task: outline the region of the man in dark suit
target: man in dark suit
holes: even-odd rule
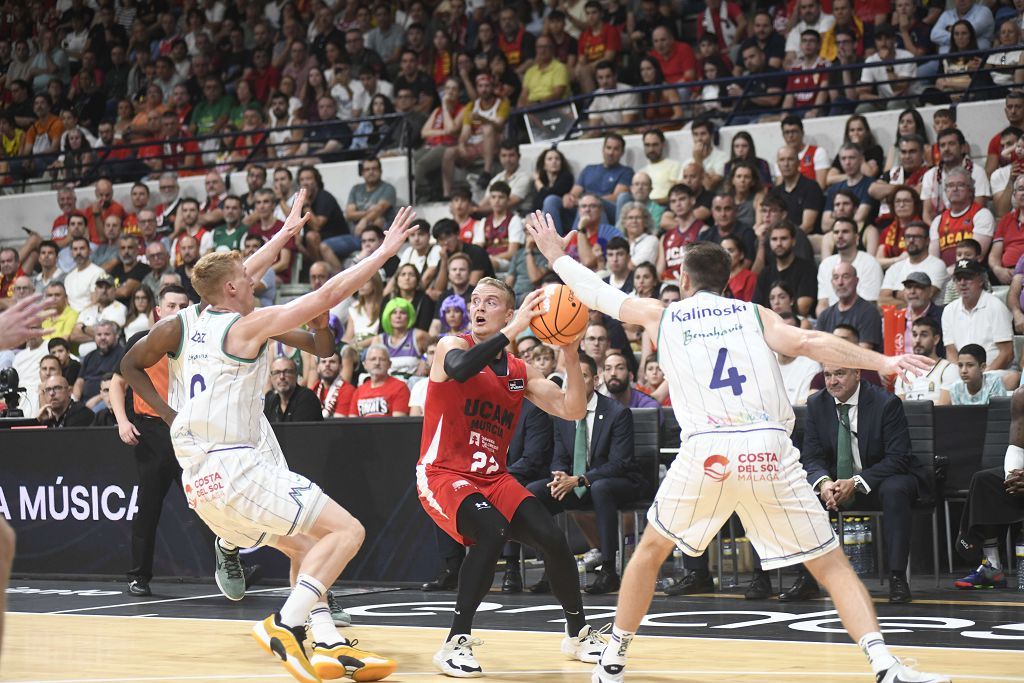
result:
[[[603,560],[594,583],[585,589],[588,593],[599,594],[617,590],[620,580],[615,569],[615,554],[618,548],[617,511],[621,505],[644,496],[646,484],[634,455],[634,437],[632,412],[616,401],[595,392],[596,362],[582,353],[580,358],[588,399],[586,418],[577,422],[554,419],[554,451],[551,464],[551,476],[533,482],[527,487],[554,515],[567,509],[591,509],[595,510]]]
[[[826,364],[823,369],[826,389],[813,395],[808,401],[807,421],[801,456],[810,483],[828,509],[881,509],[885,515],[884,536],[890,571],[890,603],[906,603],[912,600],[906,575],[909,552],[913,502],[928,485],[923,467],[916,462],[912,454],[908,426],[902,403],[897,397],[870,383],[861,381],[860,371]],[[780,595],[780,601],[805,599],[818,595],[818,586],[809,573],[802,569],[795,585]]]
[[[550,471],[552,442],[552,418],[529,401],[524,399],[512,441],[509,447],[507,466],[509,473],[524,485],[543,477]],[[439,554],[444,564],[437,578],[422,585],[422,591],[456,590],[458,584],[458,577],[466,549],[435,525],[435,533]],[[519,564],[519,545],[511,542],[506,545],[504,553],[506,569],[502,585],[502,592],[514,593],[522,591],[522,576]]]

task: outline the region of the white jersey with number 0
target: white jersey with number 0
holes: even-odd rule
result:
[[[794,416],[774,353],[765,342],[762,324],[755,304],[727,298],[701,291],[692,297],[669,304],[659,325],[658,360],[668,382],[672,405],[681,429],[681,439],[696,433],[723,431],[749,425],[779,424],[790,434],[794,423]]]
[[[185,338],[181,355],[181,374],[188,396],[171,429],[172,439],[227,446],[239,444],[257,445],[266,437],[263,388],[269,371],[269,358],[265,344],[254,359],[243,359],[227,353],[223,347],[229,328],[242,317],[238,313],[217,311],[207,308],[196,319],[190,334]]]
[[[199,304],[194,304],[180,310],[176,315],[180,328],[180,338],[178,348],[174,354],[168,354],[168,391],[167,402],[172,409],[179,413],[188,397],[187,388],[185,383],[182,352],[186,342],[193,335],[199,315]]]

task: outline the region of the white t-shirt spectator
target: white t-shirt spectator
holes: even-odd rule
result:
[[[92,304],[79,312],[78,322],[91,328],[101,321],[108,321],[116,323],[120,328],[124,328],[127,315],[127,307],[116,300],[101,310],[97,304]],[[83,358],[96,348],[95,342],[81,342],[78,351],[78,355]]]
[[[106,274],[102,268],[91,263],[84,270],[72,269],[65,277],[64,282],[68,297],[68,302],[71,307],[80,312],[92,304],[92,294],[95,283],[98,279]]]
[[[441,258],[441,248],[438,244],[431,245],[427,253],[421,255],[410,245],[406,243],[399,255],[399,267],[408,263],[413,265],[417,268],[421,275],[425,272],[427,268],[439,266]]]
[[[950,276],[943,259],[929,255],[922,262],[915,264],[910,263],[909,258],[899,261],[892,265],[886,272],[881,288],[895,292],[904,290],[903,282],[910,273],[917,272],[925,272],[931,280],[933,286],[937,288],[937,293],[935,299],[936,303],[941,303],[945,285]]]
[[[998,193],[1004,190],[1009,186],[1009,182],[1011,175],[1012,165],[1007,165],[999,168],[993,172],[990,178],[990,188],[993,196]]]
[[[878,54],[874,54],[864,60],[865,65],[873,65],[863,67],[861,74],[861,84],[875,84],[878,97],[889,98],[896,96],[890,83],[892,79],[887,73],[886,61],[884,64]],[[892,65],[897,79],[913,78],[917,77],[917,68],[915,63],[899,63]],[[916,81],[911,83],[907,92],[902,95],[907,97],[918,95],[922,89],[920,83]],[[912,59],[915,55],[903,49],[896,49],[894,61]]]
[[[800,37],[802,32],[808,29],[812,29],[823,35],[835,25],[835,20],[832,15],[821,12],[818,21],[813,24],[809,24],[802,20],[791,29],[786,39],[785,51],[799,54]]]
[[[711,153],[704,159],[702,163],[705,173],[712,174],[720,176],[724,175],[725,166],[729,159],[729,155],[725,152],[719,149],[712,149]],[[684,169],[690,164],[697,161],[692,157],[683,162],[682,167]]]
[[[779,363],[779,367],[789,400],[793,406],[806,404],[813,378],[822,370],[821,364],[807,357],[797,356],[788,364]]]
[[[631,91],[631,87],[619,82],[614,90],[598,89],[594,91],[594,98],[587,112],[592,116],[599,116],[605,125],[622,125],[625,114],[629,113],[629,110],[636,109],[640,103],[638,94]]]
[[[369,108],[373,97],[377,94],[381,94],[386,96],[393,101],[394,97],[394,90],[393,85],[389,82],[378,79],[378,85],[375,93],[370,94],[365,89],[361,89],[358,93],[353,92],[351,103],[351,109],[352,113],[359,112],[360,116],[370,116]]]
[[[533,179],[531,174],[526,171],[521,164],[512,175],[508,175],[504,169],[494,176],[488,185],[488,192],[493,184],[499,181],[507,183],[510,186],[511,194],[520,198],[520,200],[526,199],[532,192],[533,188],[532,183]]]
[[[988,177],[985,173],[984,168],[978,164],[972,164],[971,174],[975,187],[975,197],[992,197],[992,192]],[[936,183],[937,167],[933,167],[926,172],[922,179],[921,199],[926,202],[930,201],[936,197]],[[939,196],[943,206],[948,206],[948,199],[943,186],[940,190]]]
[[[643,263],[650,263],[656,265],[659,246],[659,242],[657,237],[648,233],[643,233],[630,246],[630,256],[634,267]]]
[[[955,364],[945,359],[939,359],[928,373],[912,378],[909,384],[904,382],[902,376],[897,376],[895,386],[895,393],[903,400],[937,401],[941,393],[941,388],[947,388],[960,379],[958,368]]]
[[[965,310],[962,298],[957,299],[945,307],[942,317],[942,333],[943,343],[959,349],[968,344],[975,343],[986,349],[987,363],[992,363],[999,354],[997,343],[1013,341],[1012,316],[1007,306],[991,293],[982,292],[977,305],[969,312]]]
[[[862,298],[868,301],[874,302],[878,300],[883,278],[883,270],[875,257],[862,251],[858,251],[852,264],[857,273],[858,279],[857,294]],[[840,262],[840,254],[833,254],[822,261],[818,269],[818,299],[827,298],[830,306],[838,302],[838,298],[833,289],[831,283],[832,271]]]

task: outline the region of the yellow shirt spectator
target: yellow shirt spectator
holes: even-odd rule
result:
[[[68,339],[78,320],[78,312],[70,306],[65,306],[64,310],[58,316],[44,320],[42,324],[42,329],[52,329],[51,333],[42,337],[47,340],[51,338],[58,337]]]
[[[541,67],[539,63],[532,65],[525,73],[523,79],[523,86],[527,93],[527,103],[532,104],[553,100],[557,97],[568,97],[570,93],[569,89],[570,79],[568,70],[564,63],[554,59],[545,67]],[[561,95],[557,95],[557,90],[562,87]]]

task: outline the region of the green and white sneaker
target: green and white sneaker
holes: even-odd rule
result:
[[[239,601],[244,598],[246,591],[246,583],[237,547],[233,552],[223,550],[219,543],[219,539],[215,539],[214,547],[216,564],[215,579],[217,586],[225,597],[233,601]]]
[[[340,627],[350,627],[352,624],[352,619],[350,615],[342,609],[332,591],[328,590],[326,600],[335,626]]]

